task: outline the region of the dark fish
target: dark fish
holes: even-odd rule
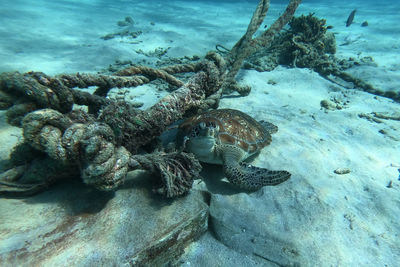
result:
[[[348,27],[352,24],[356,11],[356,9],[354,9],[350,14],[346,22],[346,27]]]

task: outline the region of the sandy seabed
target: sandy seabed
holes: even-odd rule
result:
[[[399,103],[354,89],[347,89],[324,79],[309,69],[294,69],[281,66],[270,72],[259,72],[252,70],[242,70],[238,76],[240,83],[250,85],[253,89],[248,97],[226,97],[221,100],[220,108],[235,108],[247,113],[259,120],[264,119],[272,122],[279,127],[278,133],[273,136],[273,142],[252,163],[266,168],[291,170],[292,177],[285,186],[299,190],[305,185],[313,189],[325,205],[336,212],[337,216],[332,232],[332,246],[343,247],[340,256],[346,259],[365,257],[366,240],[372,235],[380,241],[379,255],[369,262],[377,264],[393,263],[393,259],[400,256],[399,225],[400,207],[400,121],[383,119],[381,123],[372,122],[358,115],[376,112],[400,117]],[[238,2],[130,1],[34,1],[15,0],[3,4],[0,13],[0,71],[40,71],[50,74],[102,71],[115,61],[154,62],[158,59],[149,57],[135,51],[151,52],[158,48],[169,48],[166,57],[203,56],[218,43],[230,48],[245,31],[257,3],[245,1]],[[335,34],[337,43],[337,57],[342,58],[371,56],[376,64],[372,66],[353,67],[349,72],[383,90],[400,91],[400,85],[400,27],[400,4],[381,4],[377,7],[373,3],[337,1],[329,4],[305,1],[297,10],[296,15],[313,13],[320,18],[325,18]],[[1,111],[0,134],[0,159],[4,160],[21,135],[20,129],[7,125]],[[212,255],[217,241],[209,233],[189,249],[184,262],[209,262],[190,250],[203,250]],[[148,107],[165,94],[147,85],[130,89],[128,95]],[[122,30],[116,23],[128,16],[133,18],[132,30],[143,31],[135,40],[124,36],[105,41],[99,37]],[[285,6],[273,2],[264,24],[269,25],[276,19]],[[335,100],[345,104],[342,110],[323,110],[319,104],[323,99]],[[240,256],[225,248],[219,248],[223,255],[216,258],[229,257],[233,261]],[[352,26],[344,27],[347,16],[354,9],[358,9]],[[333,172],[339,168],[348,168],[351,172],[342,176]],[[343,232],[350,222],[354,230],[351,238]],[[367,263],[360,260],[344,260],[340,263]],[[369,27],[360,27],[363,21],[368,21]]]

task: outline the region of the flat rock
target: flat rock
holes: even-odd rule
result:
[[[338,198],[335,206],[327,202],[316,193],[312,187],[303,182],[296,182],[296,187],[302,187],[295,190],[289,183],[273,188],[264,188],[258,192],[250,194],[243,193],[232,195],[212,195],[210,206],[210,226],[218,240],[230,248],[245,255],[255,256],[265,260],[265,264],[276,264],[276,266],[316,266],[337,265],[350,266],[354,265],[389,266],[395,266],[400,255],[398,248],[398,240],[399,230],[391,229],[392,221],[396,219],[396,215],[391,215],[390,211],[399,210],[393,206],[396,202],[391,194],[386,198],[382,198],[378,192],[370,192],[370,196],[376,196],[375,203],[371,202],[367,199],[358,199],[350,196],[342,201]],[[251,264],[247,266],[257,266],[257,264]]]
[[[244,254],[226,246],[217,240],[215,238],[209,230],[207,233],[202,236],[199,240],[194,242],[188,246],[185,250],[186,253],[182,256],[178,263],[179,267],[200,266],[248,266],[279,267],[276,264],[267,262],[263,259],[254,255]]]
[[[166,200],[152,193],[149,176],[143,173],[139,173],[122,188],[115,192],[103,192],[97,191],[82,184],[79,180],[66,182],[51,188],[47,191],[33,197],[21,199],[0,199],[0,260],[2,266],[121,266],[125,265],[144,266],[161,266],[175,261],[183,252],[186,246],[207,230],[208,207],[203,200],[201,193],[194,191],[185,197],[174,200]]]

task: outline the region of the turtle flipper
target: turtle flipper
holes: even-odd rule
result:
[[[253,166],[243,163],[235,163],[233,164],[224,164],[224,172],[230,182],[234,184],[238,185],[243,188],[254,190],[258,189],[264,186],[270,186],[277,185],[289,179],[291,175],[288,171],[275,171],[257,167]]]
[[[242,162],[243,153],[241,149],[231,145],[221,146],[221,154],[223,158],[223,169],[226,176],[230,182],[239,186],[246,189],[255,190],[268,185],[268,186],[277,185],[289,179],[291,175],[288,171],[274,171],[266,169],[253,166]]]

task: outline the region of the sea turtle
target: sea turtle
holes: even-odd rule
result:
[[[222,164],[224,172],[229,181],[244,188],[254,190],[266,185],[276,185],[285,181],[290,178],[291,174],[286,171],[274,171],[257,167],[244,163],[244,160],[259,153],[262,148],[270,144],[271,140],[271,134],[277,132],[278,128],[274,124],[263,121],[258,122],[248,115],[238,110],[230,109],[219,109],[209,111],[192,117],[187,119],[180,124],[178,129],[177,141],[178,145],[186,151],[195,154],[199,161],[215,164]]]

